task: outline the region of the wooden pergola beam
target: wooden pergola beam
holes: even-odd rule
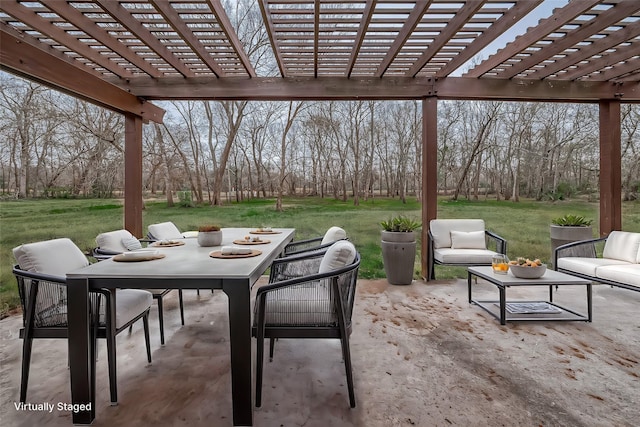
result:
[[[122,6],[119,1],[107,0],[95,0],[106,12],[123,25],[136,37],[141,40],[161,58],[178,72],[186,77],[193,77],[194,73],[182,62],[141,23],[131,15],[131,13]],[[162,74],[154,68],[153,71],[161,76]]]
[[[164,110],[98,77],[92,73],[84,71],[66,60],[60,58],[53,48],[44,49],[39,45],[34,45],[29,38],[15,35],[12,31],[7,31],[6,25],[0,25],[0,66],[3,70],[18,75],[95,104],[122,113],[129,113],[140,117],[145,121],[152,121],[161,123],[165,112]]]
[[[130,114],[125,114],[125,139],[124,168],[125,172],[124,181],[124,227],[135,236],[139,238],[144,237],[143,232],[142,209],[143,211],[143,196],[142,191],[143,187],[142,164],[143,160],[142,137],[142,120],[137,116]]]
[[[371,21],[377,0],[366,0],[365,6],[362,13],[363,16],[362,23],[359,27],[353,44],[351,48],[351,54],[346,69],[346,77],[350,77],[357,59],[370,23]]]
[[[621,114],[620,101],[606,101],[599,102],[600,161],[600,235],[604,236],[615,230],[622,230],[622,216],[621,195],[622,179],[621,156]]]
[[[554,11],[552,16],[543,20],[536,26],[532,28],[524,34],[518,37],[513,41],[464,75],[467,77],[479,77],[493,69],[541,39],[599,3],[599,0],[582,0],[578,1],[572,1],[565,6]]]
[[[545,61],[550,59],[555,55],[577,44],[591,35],[599,32],[640,10],[640,2],[637,0],[624,0],[609,9],[601,13],[597,20],[593,20],[584,24],[578,29],[567,34],[562,38],[533,53],[526,58],[498,73],[498,77],[505,78],[511,78]],[[599,52],[595,51],[594,45],[581,47],[583,51],[590,52],[592,56]],[[564,68],[570,65],[568,59],[565,57],[555,61]]]
[[[534,101],[575,102],[598,102],[602,99],[619,99],[623,102],[640,103],[640,82],[628,82],[618,84],[609,82],[537,80],[513,79],[474,79],[462,77],[450,77],[441,79],[396,77],[373,78],[342,77],[256,78],[230,78],[220,79],[203,77],[195,79],[167,78],[161,80],[145,79],[133,79],[115,82],[125,90],[146,99],[163,100],[246,100],[269,101],[308,100],[416,100],[436,95],[439,99]]]

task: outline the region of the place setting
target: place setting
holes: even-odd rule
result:
[[[112,257],[113,261],[122,262],[137,262],[148,261],[165,258],[166,255],[161,253],[157,250],[143,249],[138,250],[126,252],[116,255]]]
[[[262,254],[262,251],[249,248],[245,247],[227,246],[223,246],[220,250],[211,252],[209,256],[213,258],[224,259],[246,258],[258,256]]]
[[[260,227],[256,229],[251,231],[250,230],[250,234],[264,235],[275,234],[280,234],[281,232],[282,231],[274,230],[269,227]]]
[[[159,240],[150,244],[149,245],[149,246],[154,247],[173,247],[186,245],[184,241],[176,240]]]
[[[271,243],[271,241],[267,239],[263,239],[258,236],[256,236],[252,237],[248,235],[241,239],[237,239],[233,241],[234,244],[239,245],[258,245],[267,244]]]

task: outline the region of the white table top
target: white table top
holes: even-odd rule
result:
[[[256,228],[223,228],[222,246],[201,247],[197,243],[197,238],[184,238],[185,245],[172,247],[155,247],[160,253],[165,254],[165,258],[138,262],[119,262],[109,259],[92,264],[87,267],[67,273],[67,278],[74,279],[117,278],[173,279],[177,278],[190,279],[205,279],[209,278],[224,279],[246,278],[262,274],[268,267],[274,258],[282,251],[284,247],[293,237],[296,229],[273,229],[282,233],[276,234],[259,235],[263,240],[270,240],[269,244],[246,246],[242,247],[260,250],[263,254],[253,257],[229,259],[219,259],[208,256],[211,252],[219,250],[224,246],[232,246],[234,240],[242,239]]]
[[[495,274],[491,266],[478,266],[476,267],[469,267],[468,270],[475,275],[494,283],[506,286],[525,286],[548,285],[585,285],[591,282],[588,280],[573,276],[547,268],[542,278],[532,279],[516,278],[510,271],[506,274]]]

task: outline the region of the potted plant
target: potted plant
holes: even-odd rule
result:
[[[217,246],[221,245],[222,241],[222,232],[219,226],[215,225],[203,225],[198,228],[198,233],[197,240],[199,245],[207,247],[210,246]]]
[[[566,214],[560,217],[552,219],[552,223],[550,226],[550,233],[552,249],[552,255],[557,247],[569,243],[593,238],[592,229],[591,225],[593,221],[582,216]],[[570,248],[568,252],[563,254],[565,256],[577,256],[590,257],[595,255],[594,249],[588,247]]]
[[[401,215],[389,219],[380,223],[383,229],[381,233],[381,241],[383,261],[383,265],[388,282],[395,285],[407,285],[412,283],[413,278],[416,250],[416,237],[415,232],[422,224],[409,218]]]

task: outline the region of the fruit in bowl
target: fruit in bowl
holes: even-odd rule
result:
[[[525,278],[529,279],[540,278],[545,274],[547,266],[538,259],[532,260],[522,257],[518,257],[517,259],[509,262],[509,269],[514,276],[520,278]]]

